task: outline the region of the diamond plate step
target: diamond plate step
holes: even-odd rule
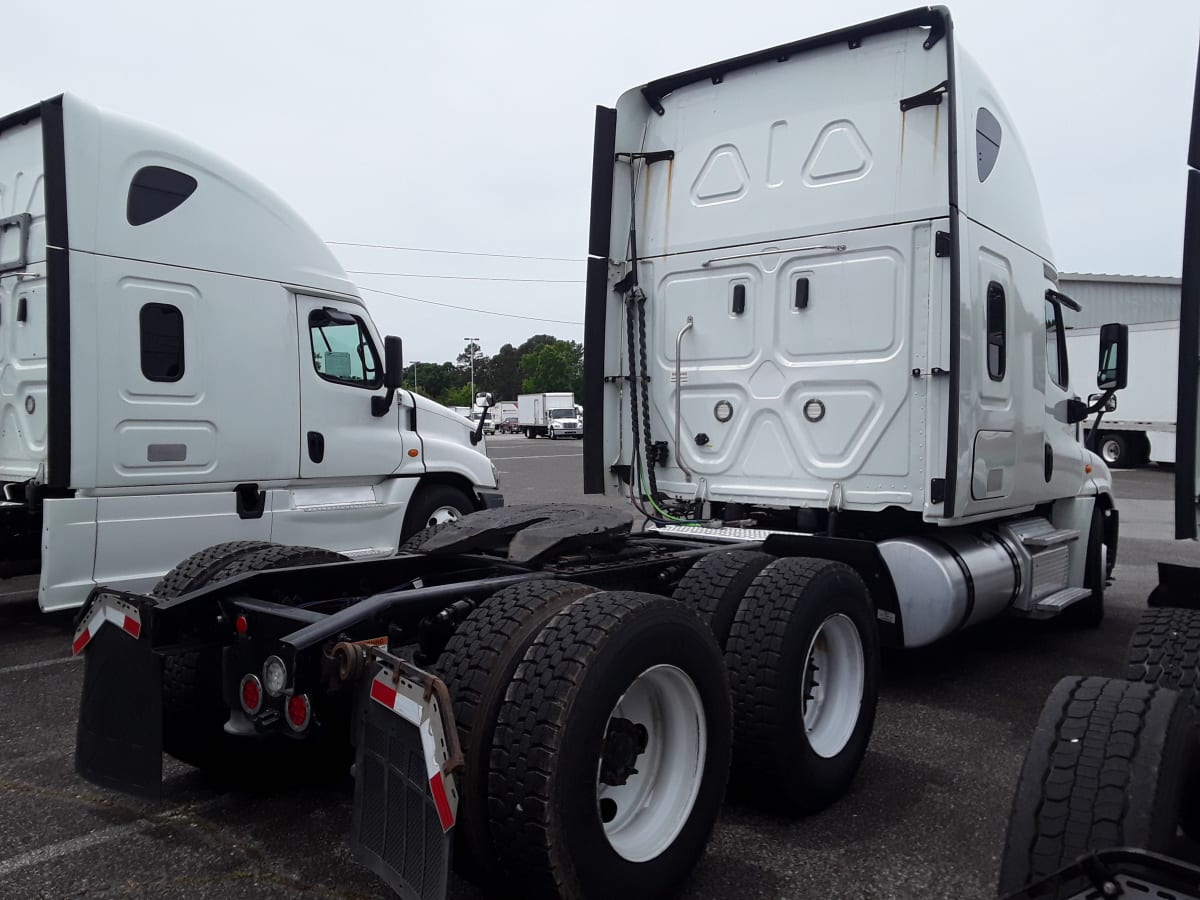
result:
[[[646,528],[646,532],[712,540],[731,543],[754,542],[764,541],[768,536],[775,534],[796,534],[797,532],[775,530],[728,527],[717,528],[698,526],[672,525],[651,525]]]
[[[1041,612],[1060,612],[1074,603],[1087,598],[1091,596],[1092,592],[1091,588],[1077,587],[1069,587],[1060,590],[1038,601],[1035,608]]]
[[[1038,534],[1022,535],[1021,540],[1024,545],[1031,548],[1045,548],[1069,542],[1078,539],[1080,535],[1078,530],[1070,529],[1062,529]]]

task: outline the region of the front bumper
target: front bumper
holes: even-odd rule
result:
[[[477,494],[481,502],[483,509],[494,509],[504,507],[504,499],[503,495],[499,490],[479,488]]]

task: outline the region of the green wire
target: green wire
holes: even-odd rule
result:
[[[692,520],[675,517],[664,510],[658,505],[653,496],[649,493],[645,479],[645,474],[644,469],[639,468],[639,481],[641,484],[644,496],[648,499],[653,508],[664,518],[672,522],[682,525],[693,527],[702,527],[703,523],[696,520]]]

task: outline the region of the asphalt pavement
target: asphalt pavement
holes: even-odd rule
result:
[[[1051,685],[1068,673],[1120,675],[1126,642],[1156,578],[1156,560],[1200,560],[1196,547],[1172,542],[1171,471],[1149,469],[1115,474],[1122,520],[1120,551],[1103,626],[1091,632],[1015,620],[984,625],[925,650],[887,656],[876,728],[864,765],[849,794],[823,813],[797,819],[765,812],[743,797],[729,797],[711,842],[684,895],[689,898],[984,898],[993,896],[1008,807],[1030,732]],[[74,775],[72,757],[82,665],[69,659],[70,615],[41,615],[25,584],[0,597],[0,897],[389,897],[382,883],[352,863],[346,841],[351,815],[351,787],[346,781],[318,785],[283,783],[236,789],[168,760],[162,802],[139,801],[95,787]],[[487,440],[509,502],[581,501],[581,443],[501,436]],[[489,894],[455,878],[451,898],[481,900]],[[588,501],[619,504],[611,495]]]

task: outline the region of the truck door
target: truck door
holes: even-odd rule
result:
[[[406,456],[407,445],[398,425],[400,414],[396,405],[383,417],[372,416],[371,397],[385,395],[381,347],[363,307],[353,302],[297,295],[301,424],[299,440],[301,478],[341,478],[357,476],[385,476],[398,472],[406,463],[423,465],[420,459]],[[410,446],[416,443],[414,435],[407,440]]]

